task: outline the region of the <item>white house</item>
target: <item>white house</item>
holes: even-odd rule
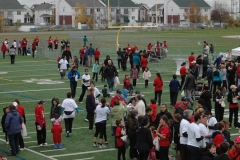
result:
[[[163,24],[164,16],[163,18],[164,12],[164,4],[156,4],[152,7],[151,7],[150,11],[151,11],[150,13],[152,17],[152,23],[156,24],[156,19],[158,24]]]
[[[33,16],[33,10],[26,5],[22,5],[25,10],[26,14],[24,16],[24,23],[32,23],[31,20],[31,19]]]
[[[35,10],[34,15],[35,13],[35,25],[43,24],[47,24],[51,23],[51,19],[54,14],[54,8],[52,4],[46,3],[45,2],[37,6],[34,10]]]
[[[4,18],[5,20],[5,24],[8,25],[12,25],[12,23],[24,23],[24,16],[26,12],[25,11],[25,10],[21,4],[16,0],[0,0],[0,13]]]
[[[201,10],[201,14],[204,15],[202,16],[207,15],[209,20],[211,16],[211,6],[210,6],[203,0],[164,0],[164,24],[168,25],[171,24],[178,24],[181,22],[189,23],[188,20],[185,19],[186,12],[190,5],[193,3],[198,6]]]

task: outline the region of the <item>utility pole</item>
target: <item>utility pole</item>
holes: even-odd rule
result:
[[[93,6],[93,40],[95,40],[95,0],[92,1],[94,1]]]

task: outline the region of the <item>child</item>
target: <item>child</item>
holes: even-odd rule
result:
[[[102,83],[103,82],[105,82],[105,73],[104,72],[106,68],[104,63],[103,62],[101,69],[100,67],[99,75],[103,76],[101,78]]]
[[[98,61],[96,61],[94,65],[93,63],[92,73],[93,71],[93,77],[92,79],[93,81],[96,75],[96,83],[98,80],[98,72],[99,68]]]
[[[152,116],[152,122],[154,122],[156,118],[157,113],[157,109],[156,100],[155,99],[151,99],[150,102],[150,108],[152,108],[153,112],[151,118]]]
[[[136,83],[138,76],[138,68],[137,70],[136,65],[134,65],[132,70],[131,71],[131,77],[133,80],[133,87],[135,88],[136,87]]]
[[[149,87],[148,86],[148,81],[151,76],[151,73],[147,67],[146,67],[144,72],[143,73],[143,78],[145,81],[145,88]]]
[[[73,60],[73,64],[72,62],[73,67],[75,65],[77,68],[78,70],[79,60],[76,55],[75,57],[74,55]]]
[[[125,75],[125,77],[123,81],[124,84],[123,89],[129,89],[130,81],[130,80],[128,76],[129,75]]]
[[[5,134],[6,145],[7,144],[9,144],[8,140],[7,131],[6,129],[5,131],[5,120],[9,111],[8,107],[4,107],[6,108],[3,108],[3,111],[4,115],[2,116],[1,123],[3,131]]]
[[[53,118],[52,120],[51,118],[52,123],[52,127],[51,131],[53,135],[54,150],[55,149],[62,149],[62,145],[61,134],[62,132],[61,121],[62,120]]]
[[[104,89],[102,89],[102,93],[104,98],[110,98],[110,94],[107,93],[107,90],[108,86],[106,85],[104,85]]]
[[[29,47],[27,50],[27,55],[30,55],[31,53],[31,51]]]
[[[116,139],[118,150],[118,160],[120,160],[122,154],[123,160],[126,160],[125,155],[126,150],[124,142],[121,138],[121,137],[126,135],[126,133],[123,133],[122,130],[123,126],[121,118],[120,120],[116,120],[117,129],[116,130]]]

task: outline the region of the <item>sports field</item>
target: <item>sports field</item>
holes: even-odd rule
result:
[[[72,54],[79,56],[78,52],[83,44],[81,35],[87,35],[89,38],[89,42],[93,41],[93,46],[98,46],[101,52],[100,66],[108,53],[117,65],[115,40],[116,31],[99,31],[94,41],[91,32],[51,32],[31,33],[1,34],[1,44],[4,39],[9,39],[11,44],[13,39],[21,39],[25,37],[31,42],[37,34],[40,38],[40,46],[41,50],[37,51],[37,55],[34,59],[30,56],[16,56],[16,62],[12,66],[8,55],[5,60],[0,57],[0,104],[1,108],[6,107],[17,98],[25,108],[26,112],[27,126],[28,136],[24,138],[25,144],[25,150],[20,152],[17,157],[8,157],[8,159],[19,159],[38,160],[45,159],[60,160],[67,159],[71,160],[76,159],[89,159],[112,160],[117,159],[117,152],[114,148],[113,138],[110,134],[110,121],[108,121],[107,134],[108,132],[108,144],[106,149],[101,149],[92,147],[94,131],[88,131],[88,123],[84,122],[86,114],[85,107],[85,103],[81,104],[77,103],[81,109],[80,116],[74,119],[73,127],[74,129],[71,137],[66,137],[63,130],[62,137],[63,149],[59,150],[54,150],[52,144],[52,135],[50,131],[51,127],[49,116],[52,97],[58,97],[61,101],[66,97],[66,93],[70,91],[70,85],[68,79],[60,80],[59,72],[57,69],[57,55],[60,55],[60,49],[56,52],[48,52],[46,48],[46,44],[45,40],[50,36],[54,38],[57,36],[60,40],[63,38],[70,39]],[[138,44],[141,50],[146,49],[148,44],[158,41],[162,42],[166,40],[169,46],[169,51],[167,59],[153,63],[149,63],[149,67],[152,74],[148,88],[144,89],[144,80],[140,78],[137,82],[137,86],[134,90],[140,90],[148,102],[154,95],[152,84],[156,72],[160,71],[164,82],[162,102],[169,104],[169,89],[168,84],[176,70],[176,66],[174,58],[182,58],[186,59],[190,52],[194,51],[196,56],[202,52],[202,40],[214,44],[216,55],[220,52],[224,52],[230,49],[238,47],[240,42],[237,38],[224,38],[221,36],[233,36],[238,34],[239,29],[211,29],[207,30],[150,31],[128,31],[121,33],[119,45],[124,48],[129,42],[131,46]],[[48,145],[43,147],[38,147],[34,122],[35,123],[34,110],[38,100],[45,100],[45,115],[47,119],[47,141]],[[4,136],[3,132],[0,132],[0,151],[5,156],[9,151],[10,147],[5,144]],[[101,91],[106,82],[97,81],[96,86]],[[129,74],[129,72],[124,72],[120,70],[119,77],[121,84],[125,74]],[[78,81],[77,98],[81,93],[81,85]],[[238,134],[238,130],[232,129],[233,138]],[[82,76],[85,67],[80,66],[79,70]],[[228,119],[228,111],[226,107],[224,117]],[[129,154],[127,149],[126,156],[129,160]],[[173,147],[169,151],[174,155]],[[121,89],[122,84],[116,88]],[[199,41],[201,45],[197,45]],[[173,109],[169,108],[170,112]]]

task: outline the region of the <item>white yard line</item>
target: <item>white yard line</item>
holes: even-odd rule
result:
[[[28,146],[30,147],[26,147],[29,148],[41,148],[38,146]],[[53,144],[48,144],[50,145],[44,145],[44,147],[47,146],[53,146]]]
[[[55,158],[58,157],[63,157],[77,155],[88,154],[93,153],[97,153],[102,152],[100,153],[105,152],[116,150],[115,148],[111,148],[109,149],[101,149],[94,151],[81,152],[75,153],[64,154],[58,155],[56,155],[50,156]]]
[[[23,139],[27,139],[32,137],[23,137]]]
[[[57,151],[66,150],[66,148],[61,148],[63,149],[59,149],[47,150],[40,151],[41,153],[48,152],[52,152]]]
[[[38,141],[26,141],[28,142],[23,142],[26,143],[36,143]]]
[[[77,160],[87,160],[94,159],[94,156],[92,157],[80,159],[74,159]]]

